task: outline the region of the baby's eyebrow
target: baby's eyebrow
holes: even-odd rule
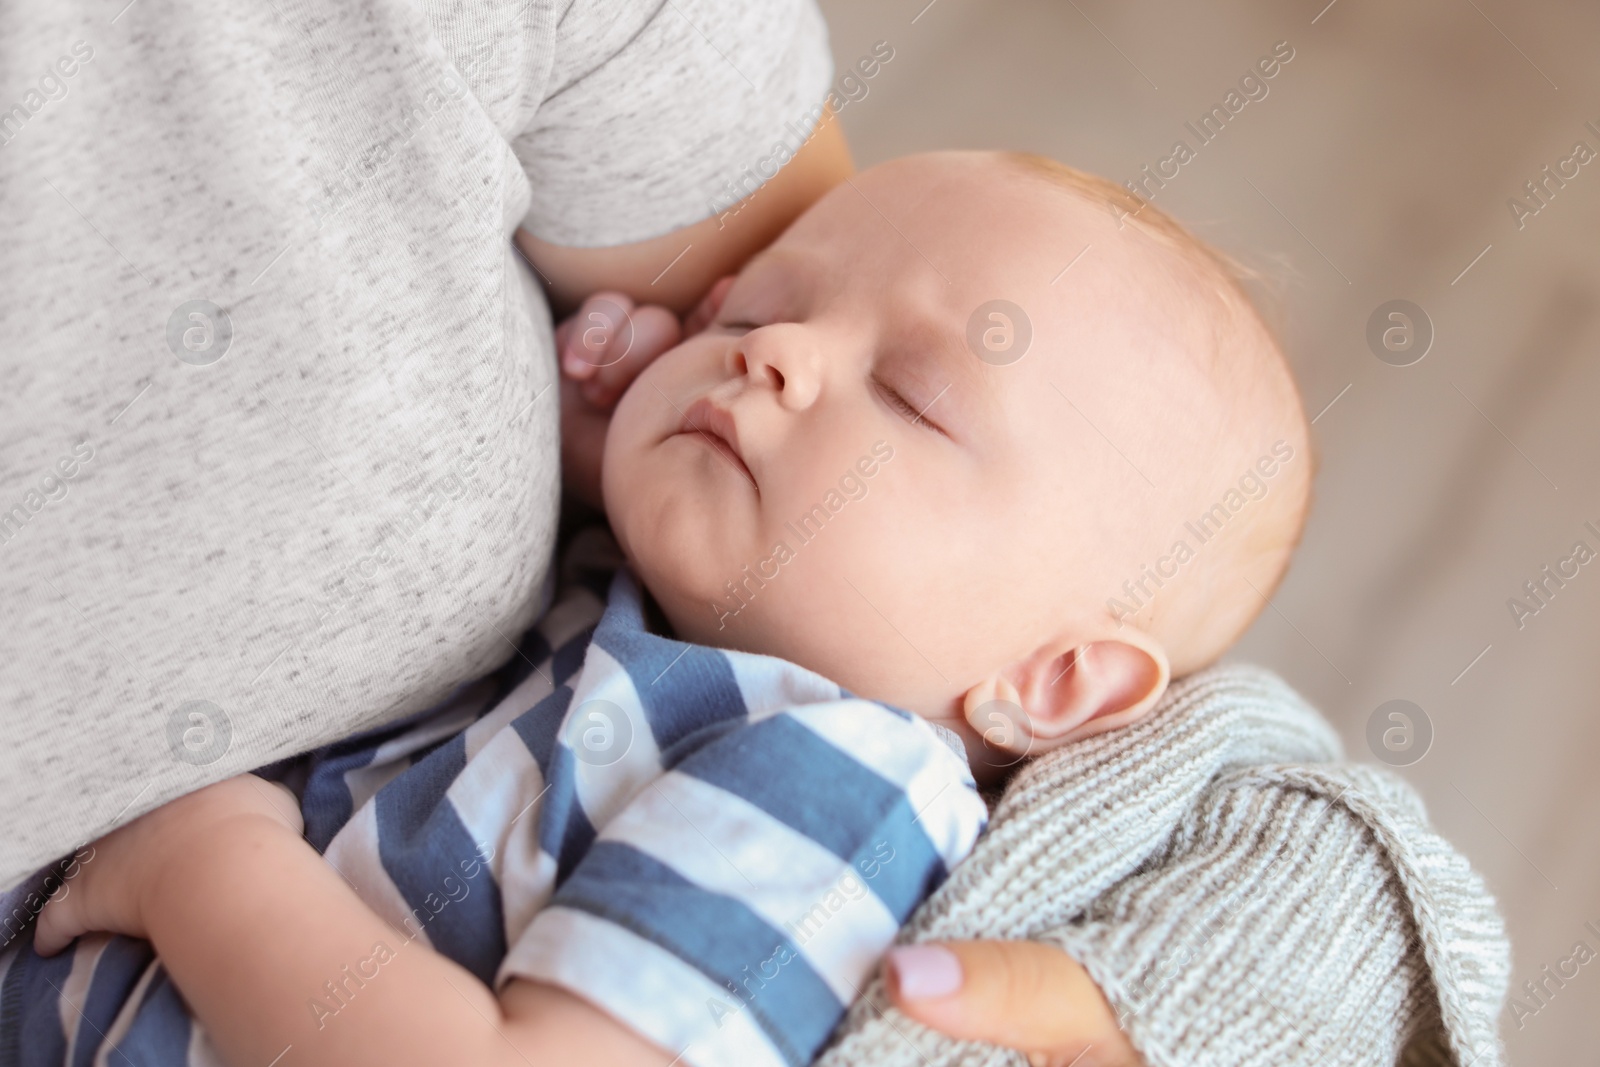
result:
[[[929,382],[940,396],[936,406],[943,408],[949,405],[964,409],[971,403],[961,401],[975,393],[985,402],[992,398],[994,385],[984,373],[980,362],[966,346],[965,337],[936,317],[921,312],[907,324],[903,342],[910,351],[926,353],[931,357],[918,370],[927,375]]]
[[[995,385],[983,364],[967,346],[965,334],[934,306],[909,309],[899,328],[896,348],[906,355],[928,353],[929,359],[914,361],[913,373],[924,379],[929,397],[918,402],[926,405],[928,416],[940,423],[939,411],[955,411],[956,417],[970,422],[978,413],[972,409],[991,404],[996,400]],[[827,271],[831,265],[806,250],[775,246],[760,251],[746,263],[745,273],[773,274],[785,284],[804,284],[809,271]],[[976,393],[978,404],[971,399]]]
[[[750,258],[742,269],[741,274],[772,273],[788,284],[805,279],[809,271],[821,270],[825,267],[811,255],[792,248],[773,245],[760,251]]]

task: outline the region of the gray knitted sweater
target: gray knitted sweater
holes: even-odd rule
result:
[[[1095,978],[1149,1067],[1276,1067],[1430,1063],[1497,1067],[1504,1060],[1496,1023],[1509,981],[1509,947],[1493,900],[1466,860],[1429,829],[1420,800],[1399,778],[1375,767],[1345,763],[1333,730],[1283,681],[1261,668],[1223,665],[1181,679],[1143,722],[1042,756],[1020,769],[993,810],[991,826],[974,851],[901,932],[900,941],[978,938],[1031,939],[1062,947]],[[1024,1062],[1016,1052],[944,1038],[894,1010],[878,977],[852,1008],[818,1067],[976,1067]]]

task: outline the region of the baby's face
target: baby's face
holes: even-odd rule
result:
[[[1170,500],[1144,479],[1171,486],[1188,475],[1161,442],[1177,412],[1162,398],[1211,389],[1203,378],[1175,382],[1173,349],[1194,345],[1175,283],[1151,271],[1147,240],[1092,206],[977,154],[943,153],[885,163],[834,189],[738,275],[710,328],[660,357],[629,389],[615,412],[605,451],[603,485],[608,514],[627,554],[682,639],[785,657],[854,691],[941,720],[957,719],[965,690],[1062,633],[1070,638],[1107,632],[1105,600],[1172,531]]]

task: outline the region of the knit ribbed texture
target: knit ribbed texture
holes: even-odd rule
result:
[[[1419,798],[1398,777],[1374,767],[1342,763],[1339,741],[1329,726],[1277,676],[1260,668],[1224,665],[1181,679],[1142,723],[1057,750],[1024,766],[1009,785],[976,849],[901,932],[901,942],[970,938],[1029,938],[1064,948],[1095,978],[1150,1067],[1278,1067],[1432,1062],[1495,1067],[1503,1061],[1496,1023],[1509,980],[1509,950],[1494,902],[1465,860],[1428,828]],[[880,976],[854,1006],[818,1067],[979,1067],[1023,1062],[1014,1052],[935,1034],[890,1007]]]

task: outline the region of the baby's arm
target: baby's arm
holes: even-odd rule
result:
[[[674,765],[611,817],[543,909],[515,939],[500,966],[499,1000],[471,973],[387,925],[301,837],[298,813],[288,792],[246,775],[174,801],[101,840],[71,895],[45,908],[35,946],[49,954],[85,930],[107,930],[147,938],[224,1058],[238,1067],[304,1063],[632,1064],[805,1062],[818,1052],[909,914],[973,846],[985,815],[964,761],[920,719],[843,696],[754,719],[715,720],[673,742]]]
[[[601,1065],[667,1065],[673,1058],[606,1014],[565,990],[527,980],[511,981],[499,1000],[470,972],[384,923],[298,833],[297,822],[266,811],[256,798],[274,788],[249,775],[185,796],[105,838],[72,892],[44,909],[36,943],[41,951],[55,951],[84,929],[109,929],[149,939],[173,980],[227,1063],[252,1067],[376,1063],[388,1065],[578,1063]],[[326,984],[342,989],[339,1011],[315,1010],[315,1002],[332,1003]]]
[[[528,981],[515,982],[500,1001],[467,970],[421,943],[407,940],[374,914],[306,842],[280,826],[262,823],[214,836],[164,878],[147,915],[149,935],[170,974],[229,1064],[267,1065],[288,1049],[281,1066],[367,1063],[391,1065],[574,1063],[601,1065],[665,1065],[673,1058],[586,1002],[562,990]],[[358,987],[346,981],[348,1004],[331,1017],[312,1010],[312,998],[327,1001],[324,984],[344,981],[347,970],[377,974]]]

